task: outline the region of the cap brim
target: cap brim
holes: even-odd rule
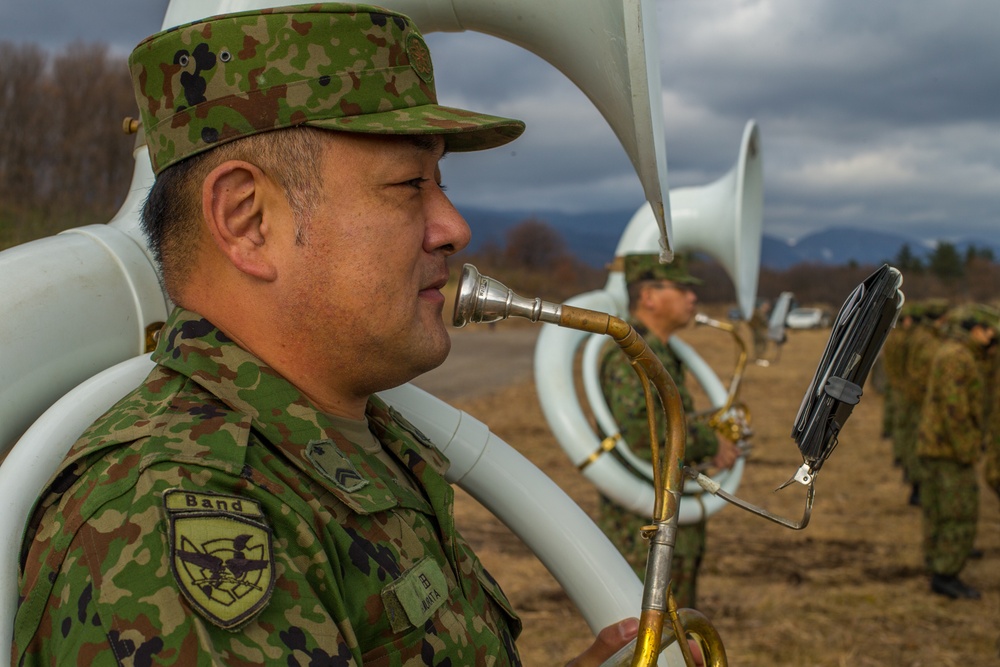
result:
[[[368,114],[320,119],[309,119],[305,125],[335,131],[385,135],[443,135],[449,152],[463,152],[495,148],[511,142],[523,133],[525,125],[522,121],[437,105],[425,105],[415,107]]]

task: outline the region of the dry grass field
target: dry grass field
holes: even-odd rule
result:
[[[984,593],[981,601],[954,601],[930,594],[922,567],[920,510],[907,504],[908,490],[892,460],[889,442],[881,437],[882,397],[870,386],[841,435],[840,444],[819,475],[811,523],[801,532],[788,529],[729,506],[710,519],[708,555],[700,579],[700,607],[721,631],[731,665],[742,667],[788,666],[803,667],[1000,665],[1000,504],[994,493],[982,488],[978,545],[986,555],[969,563],[963,577]],[[738,495],[783,516],[798,520],[804,507],[804,490],[798,484],[774,494],[802,461],[789,433],[802,396],[814,372],[829,331],[791,331],[777,363],[767,367],[749,365],[740,395],[753,413],[753,448]],[[519,643],[526,665],[560,665],[591,641],[589,628],[551,576],[518,539],[473,500],[459,491],[459,524],[523,617],[525,629]],[[530,377],[450,402],[484,422],[550,476],[592,516],[596,508],[595,489],[571,465],[546,426]],[[723,332],[699,328],[682,332],[727,383],[736,355],[733,340]],[[455,334],[473,340],[489,340],[488,327],[474,326]],[[491,370],[485,358],[479,372],[485,387],[490,386]],[[503,322],[495,327],[536,325]]]

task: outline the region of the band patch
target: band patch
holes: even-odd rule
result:
[[[352,493],[359,490],[368,484],[368,480],[361,475],[350,461],[330,439],[309,442],[306,448],[306,455],[321,475],[346,492]]]
[[[275,573],[271,531],[258,504],[246,498],[217,494],[172,490],[164,493],[164,505],[168,515],[172,570],[181,592],[196,611],[212,623],[224,629],[233,630],[248,622],[268,604],[274,587]]]
[[[420,627],[447,600],[448,588],[445,577],[439,566],[431,558],[424,558],[395,581],[383,588],[381,595],[388,619],[394,632],[401,633],[412,627]]]

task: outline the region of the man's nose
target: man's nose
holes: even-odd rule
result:
[[[428,194],[428,200],[425,208],[428,222],[425,243],[425,251],[430,252],[441,250],[449,255],[456,253],[467,247],[471,239],[471,230],[465,219],[457,210],[439,185],[435,184],[430,186],[431,190]]]

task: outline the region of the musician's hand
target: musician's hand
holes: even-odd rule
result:
[[[566,667],[598,667],[616,652],[637,636],[638,632],[638,618],[627,618],[617,623],[609,626],[601,630],[592,645],[576,658],[568,663]]]
[[[598,667],[638,635],[638,618],[627,618],[613,625],[606,627],[600,632],[592,645],[578,657],[568,663],[565,667]],[[697,642],[689,639],[689,643],[695,667],[705,667],[703,655]]]
[[[712,460],[712,465],[717,468],[724,469],[729,469],[734,465],[740,454],[739,448],[731,441],[722,437],[718,437],[718,449],[716,454]]]

